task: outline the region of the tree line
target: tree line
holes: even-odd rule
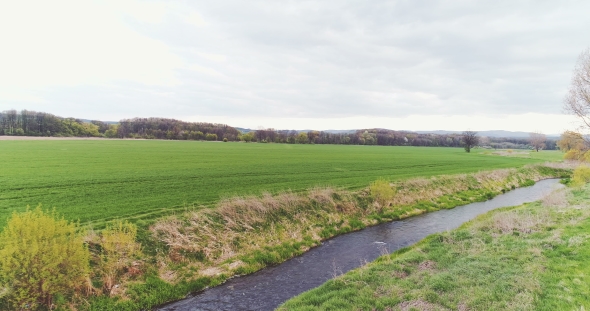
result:
[[[99,131],[100,126],[95,123],[104,123],[99,121],[87,122],[81,120],[72,118],[62,118],[48,113],[24,110],[18,112],[14,110],[0,112],[0,135],[21,136],[74,136],[83,137],[102,136]]]
[[[317,144],[339,144],[362,145],[401,146],[420,146],[443,147],[465,147],[464,133],[450,134],[424,134],[406,131],[399,131],[383,129],[363,129],[348,133],[336,133],[320,131],[311,131],[303,132],[292,130],[259,129],[241,135],[241,140],[248,142],[255,141],[265,143]],[[480,146],[485,148],[502,149],[531,149],[535,147],[531,145],[531,139],[527,137],[519,138],[478,137],[477,143],[470,146]],[[557,150],[556,140],[552,139],[545,139],[544,150]]]
[[[62,118],[49,113],[24,110],[20,111],[10,110],[0,112],[0,135],[17,136],[75,137],[135,138],[151,139],[198,140],[220,140],[235,141],[239,140],[240,132],[236,129],[228,125],[197,122],[186,122],[172,119],[160,118],[144,118],[124,119],[115,124],[111,124],[96,120],[84,120],[73,118]]]
[[[73,118],[64,118],[48,113],[25,110],[20,111],[9,110],[0,112],[0,135],[23,136],[46,136],[128,138],[182,140],[237,141],[268,143],[307,144],[335,144],[358,145],[455,147],[464,147],[462,134],[422,134],[413,132],[382,129],[365,129],[342,133],[338,133],[322,131],[308,131],[261,129],[244,133],[229,125],[198,122],[186,122],[174,119],[160,118],[140,118],[124,119],[115,124],[94,120],[84,120]],[[512,138],[480,137],[478,146],[500,149],[532,149],[529,138]],[[555,140],[548,139],[545,143],[544,149],[556,150]]]

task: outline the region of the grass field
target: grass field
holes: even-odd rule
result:
[[[0,227],[13,210],[21,211],[30,206],[41,204],[46,208],[54,208],[68,219],[78,219],[83,223],[93,222],[100,225],[106,221],[117,218],[138,219],[151,219],[191,205],[210,205],[223,197],[286,190],[300,191],[316,186],[334,186],[349,189],[361,188],[378,178],[397,180],[420,176],[473,172],[482,170],[522,166],[526,164],[560,159],[561,153],[554,152],[531,153],[530,157],[506,157],[488,154],[482,149],[469,154],[458,148],[431,148],[362,146],[219,143],[183,141],[85,140],[61,141],[0,141]]]

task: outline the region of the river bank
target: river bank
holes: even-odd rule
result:
[[[590,269],[587,263],[590,259],[590,187],[586,186],[578,189],[561,190],[545,197],[542,201],[494,211],[481,216],[452,231],[433,235],[413,246],[382,257],[373,262],[334,279],[315,289],[289,300],[278,310],[496,310],[583,310],[590,306]]]
[[[374,260],[380,256],[413,244],[431,234],[450,230],[479,215],[494,209],[539,200],[555,189],[564,186],[555,179],[538,181],[534,186],[521,188],[500,195],[488,201],[472,203],[454,208],[427,213],[402,220],[385,223],[335,237],[324,242],[320,245],[303,254],[278,265],[266,268],[253,274],[232,279],[222,285],[206,290],[190,298],[158,308],[159,311],[221,310],[243,311],[248,310],[271,311],[288,299],[318,286],[335,277]]]

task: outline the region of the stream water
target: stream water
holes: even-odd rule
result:
[[[403,220],[386,223],[336,237],[326,241],[321,245],[301,255],[276,266],[266,268],[250,275],[234,278],[219,286],[204,290],[185,299],[162,306],[155,310],[164,311],[239,310],[273,310],[288,299],[322,284],[335,276],[346,272],[373,260],[382,255],[413,244],[431,234],[453,229],[483,213],[502,207],[513,206],[538,200],[558,187],[563,187],[556,178],[541,181],[530,187],[520,188],[498,196],[488,201],[469,204],[448,210],[442,210],[413,217]]]

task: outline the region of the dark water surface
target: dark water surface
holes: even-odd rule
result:
[[[386,223],[336,237],[301,255],[276,266],[267,268],[247,276],[234,278],[219,286],[205,290],[183,300],[165,305],[157,309],[162,311],[233,310],[273,310],[288,299],[322,284],[333,277],[358,267],[375,259],[386,252],[389,253],[412,244],[431,234],[453,229],[481,214],[497,208],[517,205],[538,200],[556,188],[563,186],[555,179],[541,181],[530,187],[517,189],[498,196],[488,201],[460,206],[450,210],[442,210],[409,218],[404,220]]]

